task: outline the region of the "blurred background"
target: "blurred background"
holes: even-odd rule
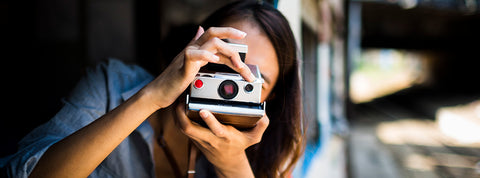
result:
[[[304,114],[309,126],[305,154],[296,168],[292,177],[480,177],[480,56],[480,0],[266,0],[283,12],[289,21],[296,37],[302,62]],[[86,69],[110,58],[116,58],[125,62],[139,64],[156,76],[178,52],[182,50],[195,33],[199,23],[212,12],[230,1],[220,0],[140,0],[30,0],[26,1],[0,1],[0,35],[4,95],[0,128],[0,157],[14,153],[19,140],[34,128],[50,119],[62,106],[61,99],[69,94]]]

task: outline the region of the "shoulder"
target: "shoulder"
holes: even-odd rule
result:
[[[113,109],[127,99],[142,87],[150,82],[154,77],[138,65],[130,65],[115,59],[108,60],[86,69],[86,73],[73,89],[68,96],[63,99],[64,106],[63,110],[70,108],[79,111],[87,112],[94,118],[100,116]],[[62,118],[66,116],[61,114]]]
[[[87,85],[94,86],[93,88],[98,88],[102,90],[107,90],[110,94],[121,93],[131,89],[146,82],[153,80],[153,76],[140,66],[133,64],[128,64],[115,58],[111,58],[98,64],[93,67],[86,68],[86,74],[80,82],[87,82]]]
[[[93,74],[97,74],[104,75],[107,79],[111,78],[112,79],[121,79],[121,81],[132,82],[140,80],[144,80],[151,79],[153,78],[151,74],[149,74],[146,70],[139,66],[134,64],[128,64],[124,62],[114,58],[111,58],[99,64],[93,69],[87,69],[87,75]]]
[[[87,93],[97,99],[105,101],[110,104],[106,107],[107,111],[112,109],[136,92],[145,85],[152,81],[154,77],[140,66],[133,64],[128,64],[115,58],[111,58],[106,61],[104,61],[91,68],[87,68],[85,77],[79,82],[80,86],[80,90],[72,93],[83,93],[81,97],[85,97],[83,94]]]

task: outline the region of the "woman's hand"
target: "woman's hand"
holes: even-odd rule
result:
[[[217,174],[224,177],[254,177],[254,176],[245,153],[245,149],[261,141],[262,136],[269,124],[269,120],[266,115],[260,119],[255,127],[247,131],[240,131],[231,126],[222,124],[216,119],[212,113],[206,110],[200,110],[200,116],[210,129],[206,128],[192,122],[185,114],[185,104],[179,104],[176,109],[177,122],[182,130],[195,144],[202,152],[211,163],[215,166]]]
[[[202,27],[199,28],[194,38],[182,52],[176,56],[169,66],[164,71],[142,91],[150,96],[151,101],[159,108],[163,108],[171,105],[188,86],[193,80],[195,76],[199,71],[201,67],[205,65],[209,62],[223,64],[227,65],[241,75],[248,81],[252,82],[255,78],[247,66],[241,60],[239,54],[221,39],[243,39],[246,35],[246,33],[236,29],[228,27],[211,27],[205,33]]]

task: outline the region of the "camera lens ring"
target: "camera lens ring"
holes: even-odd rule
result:
[[[245,85],[244,89],[246,93],[251,93],[253,91],[254,87],[252,84],[249,83]]]
[[[218,92],[219,96],[225,99],[232,99],[236,97],[238,93],[238,86],[234,81],[230,80],[226,80],[222,82],[221,82],[218,88]]]

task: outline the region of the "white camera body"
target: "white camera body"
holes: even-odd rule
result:
[[[194,80],[191,84],[190,89],[190,97],[197,98],[231,101],[239,102],[254,103],[261,103],[261,92],[263,81],[258,71],[258,67],[255,65],[248,65],[250,69],[257,79],[251,83],[244,80],[240,74],[232,73],[217,72],[213,73],[198,73]]]
[[[189,87],[190,91],[187,95],[186,104],[186,111],[189,118],[202,124],[202,120],[197,113],[202,109],[211,111],[219,121],[224,124],[232,125],[240,129],[244,129],[254,127],[259,119],[265,115],[265,103],[261,101],[261,96],[263,80],[257,65],[247,65],[256,79],[252,82],[245,81],[241,75],[237,73],[214,70],[204,70],[198,73]],[[237,50],[240,46],[240,51],[245,48],[238,44],[234,44]],[[245,58],[245,53],[239,52],[241,57]]]

